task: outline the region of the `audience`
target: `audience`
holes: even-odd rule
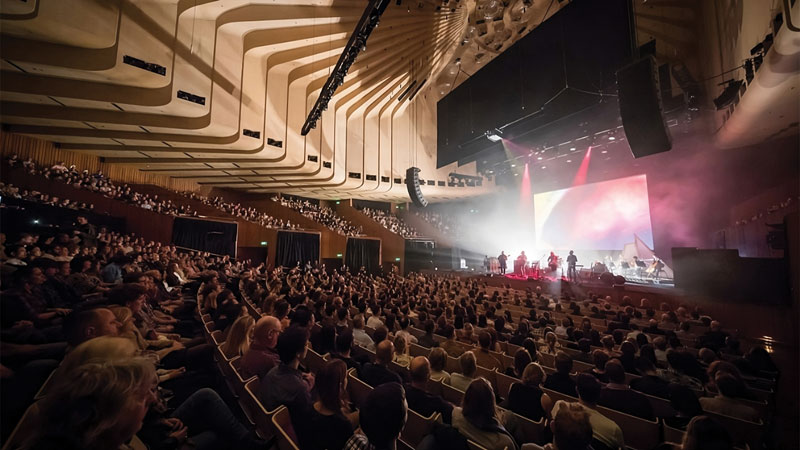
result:
[[[406,224],[403,220],[396,216],[382,210],[369,208],[364,208],[360,211],[374,220],[393,233],[397,234],[406,239],[418,238],[420,236],[414,228]]]
[[[490,384],[484,378],[477,378],[470,383],[464,395],[461,407],[455,408],[452,413],[452,424],[460,433],[488,450],[516,449],[518,447],[514,439],[501,423],[497,416],[494,393]]]
[[[729,433],[718,423],[710,417],[704,416],[697,416],[690,421],[681,446],[681,450],[731,450],[734,448]]]
[[[342,360],[335,359],[327,362],[317,373],[315,381],[316,393],[318,398],[313,404],[308,414],[300,422],[295,421],[297,433],[302,449],[342,449],[353,434],[354,429],[359,424],[358,413],[350,411],[346,401],[347,369],[346,365]]]
[[[368,395],[365,403],[359,415],[361,433],[354,434],[347,442],[344,448],[348,450],[394,450],[398,439],[407,419],[407,406],[404,389],[399,383],[389,382],[376,387]]]
[[[264,406],[269,410],[273,410],[282,405],[287,406],[292,417],[292,423],[298,423],[311,405],[311,391],[314,386],[314,374],[300,372],[299,368],[300,360],[306,356],[308,337],[307,330],[300,327],[290,327],[279,336],[276,348],[281,363],[272,368],[261,381],[258,396]]]
[[[545,378],[545,373],[541,366],[537,363],[529,363],[525,368],[521,378],[522,382],[513,384],[510,389],[507,403],[508,409],[522,416],[538,422],[552,407],[552,401],[549,396],[542,391],[540,387]]]
[[[597,403],[602,406],[619,411],[648,420],[654,420],[654,414],[650,401],[642,394],[631,389],[626,382],[626,378],[624,368],[618,359],[613,359],[605,365],[608,382],[602,389]]]
[[[410,368],[410,376],[411,382],[405,386],[406,397],[409,408],[424,417],[428,417],[437,412],[442,414],[442,420],[446,423],[451,423],[453,406],[438,396],[431,394],[426,391],[431,373],[431,367],[427,358],[423,356],[418,356],[411,361]]]
[[[550,422],[550,430],[553,435],[553,442],[542,447],[535,444],[526,444],[524,448],[530,450],[595,450],[591,445],[593,433],[588,412],[580,403],[569,403],[559,399],[553,409],[553,418]]]
[[[272,198],[272,200],[279,203],[283,206],[293,209],[297,211],[304,216],[319,223],[340,234],[347,236],[357,236],[361,234],[361,228],[354,225],[340,216],[331,208],[321,206],[317,203],[298,198],[292,198],[285,196],[277,196]]]
[[[593,447],[597,449],[624,450],[625,448],[622,430],[617,424],[596,410],[597,404],[601,394],[602,387],[599,381],[592,375],[585,373],[580,373],[577,378],[577,389],[580,402],[584,407],[588,413],[593,432]]]
[[[473,351],[467,351],[460,356],[458,360],[461,371],[461,373],[452,373],[450,377],[450,385],[454,388],[464,392],[474,379],[477,371],[477,364],[475,354]]]
[[[577,397],[577,392],[575,383],[570,375],[573,367],[573,360],[568,354],[563,351],[558,351],[555,357],[555,366],[556,372],[548,376],[544,382],[543,386],[548,389],[562,393],[573,397]]]
[[[281,325],[279,320],[272,316],[264,316],[258,320],[253,328],[253,335],[251,344],[241,357],[240,366],[241,375],[245,378],[249,378],[253,376],[258,376],[262,380],[271,369],[279,364],[280,358],[276,349],[278,339],[281,333]]]
[[[388,364],[394,359],[394,346],[390,340],[383,340],[377,344],[375,357],[375,361],[364,365],[361,374],[361,380],[373,387],[376,387],[382,384],[391,382],[402,383],[402,379],[396,372],[392,371],[388,368]]]

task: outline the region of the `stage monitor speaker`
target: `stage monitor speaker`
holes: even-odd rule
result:
[[[409,195],[414,204],[419,207],[425,207],[429,204],[421,192],[419,175],[420,169],[416,167],[409,167],[406,172],[406,183]]]
[[[618,70],[616,74],[617,80],[619,108],[625,134],[634,157],[638,158],[671,150],[672,142],[670,132],[666,124],[663,112],[658,71],[655,59],[651,56],[645,56]]]
[[[626,283],[626,279],[621,275],[615,275],[614,278],[614,284],[617,285],[623,285]]]
[[[601,274],[599,278],[601,282],[610,286],[614,284],[615,280],[614,275],[609,272],[605,272]]]

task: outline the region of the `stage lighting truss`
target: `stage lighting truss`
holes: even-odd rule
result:
[[[345,76],[360,52],[366,51],[366,43],[371,33],[378,25],[381,16],[389,3],[389,0],[370,0],[347,44],[339,58],[335,67],[326,81],[314,105],[310,111],[301,130],[301,135],[305,136],[314,128],[322,113],[327,107],[337,88],[343,85]]]

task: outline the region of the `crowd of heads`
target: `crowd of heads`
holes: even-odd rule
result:
[[[272,198],[272,200],[281,204],[282,206],[290,208],[298,212],[307,218],[319,223],[341,235],[348,236],[358,236],[362,234],[362,230],[360,226],[354,225],[347,220],[337,214],[332,208],[325,206],[303,199],[284,196],[277,196]]]
[[[63,162],[59,162],[50,167],[38,165],[31,159],[20,161],[15,154],[6,159],[7,164],[13,167],[22,167],[31,175],[41,175],[49,179],[58,180],[78,189],[83,189],[102,194],[107,197],[126,202],[141,208],[163,214],[196,216],[197,212],[188,205],[184,204],[177,204],[168,199],[162,199],[156,194],[152,195],[139,193],[127,184],[116,184],[100,171],[93,173],[86,169],[80,170],[74,165],[66,166]]]
[[[455,236],[460,236],[463,230],[463,223],[454,215],[444,214],[428,210],[420,212],[418,210],[415,215],[433,226],[444,235]]]
[[[233,203],[224,201],[221,197],[208,197],[192,192],[183,193],[183,195],[193,200],[199,201],[205,204],[216,208],[226,213],[245,220],[256,223],[266,228],[289,229],[298,229],[297,225],[292,223],[288,220],[278,219],[268,214],[259,211],[254,207],[247,207],[240,204],[242,203]]]
[[[394,233],[408,239],[420,237],[419,233],[412,227],[396,216],[383,210],[370,208],[364,208],[360,211],[379,223],[385,228]]]

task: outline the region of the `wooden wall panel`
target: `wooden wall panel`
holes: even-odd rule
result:
[[[91,172],[101,171],[116,183],[136,183],[156,185],[172,190],[187,191],[199,191],[199,185],[194,181],[183,179],[175,179],[141,171],[135,167],[116,164],[102,163],[98,157],[86,154],[61,149],[53,142],[32,137],[0,130],[0,154],[4,159],[15,153],[23,160],[30,158],[40,165],[49,166],[61,161],[65,162],[66,166],[75,165],[80,171],[85,169]]]

